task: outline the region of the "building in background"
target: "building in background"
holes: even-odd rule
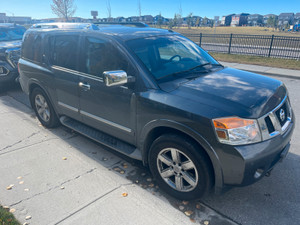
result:
[[[233,16],[236,14],[229,14],[231,15],[224,16],[222,17],[220,25],[223,26],[230,26],[231,25],[232,17]]]
[[[278,26],[282,27],[286,26],[291,25],[294,23],[294,13],[281,13],[278,17]]]
[[[261,15],[259,14],[252,14],[248,15],[248,21],[247,19],[248,25],[249,26],[262,26],[263,24],[263,18],[265,18]]]
[[[6,13],[0,13],[0,23],[8,23],[25,24],[30,24],[31,22],[31,17],[14,16],[7,16]]]
[[[240,14],[239,14],[232,16],[231,26],[235,27],[236,26],[242,26],[247,25],[248,18],[249,14],[247,13],[242,13]]]

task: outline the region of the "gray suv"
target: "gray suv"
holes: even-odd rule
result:
[[[128,156],[142,161],[149,168],[160,187],[169,194],[180,199],[197,199],[213,188],[217,193],[225,187],[249,185],[259,180],[273,168],[276,163],[286,156],[295,124],[295,120],[287,90],[284,84],[278,80],[247,72],[224,67],[193,42],[181,35],[172,31],[150,28],[140,28],[108,25],[95,29],[86,29],[81,26],[69,28],[32,28],[26,32],[19,61],[20,81],[22,88],[29,96],[31,104],[43,126],[51,128],[62,124],[96,141]]]

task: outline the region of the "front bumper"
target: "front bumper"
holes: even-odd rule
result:
[[[259,180],[267,173],[282,159],[286,156],[289,150],[291,137],[294,129],[295,123],[295,118],[292,118],[292,121],[289,126],[284,133],[268,140],[259,143],[241,146],[234,146],[224,145],[219,148],[218,152],[220,153],[219,157],[223,173],[223,184],[231,186],[244,186],[249,185]]]

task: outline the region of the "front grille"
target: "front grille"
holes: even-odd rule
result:
[[[288,108],[286,107],[286,103],[284,103],[275,113],[280,124],[282,126],[286,123],[287,119],[289,116]]]
[[[291,122],[292,114],[291,116],[292,112],[287,96],[284,99],[275,109],[264,116],[258,119],[258,122],[262,132],[262,136],[263,140],[267,140],[279,134],[283,134],[287,129],[289,126]]]

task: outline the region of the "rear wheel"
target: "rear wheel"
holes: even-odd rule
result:
[[[149,167],[154,177],[161,188],[166,192],[178,199],[190,200],[200,198],[211,188],[213,181],[212,177],[213,177],[210,163],[207,156],[190,140],[181,136],[172,134],[167,134],[161,136],[155,140],[151,147],[149,155]]]
[[[39,120],[42,124],[44,126],[48,128],[52,128],[58,126],[59,124],[59,120],[47,96],[44,91],[40,88],[35,88],[32,92],[30,96],[31,104]]]

